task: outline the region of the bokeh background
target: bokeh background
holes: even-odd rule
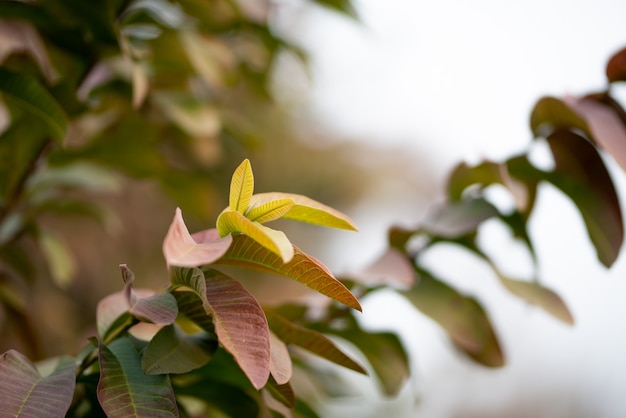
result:
[[[356,19],[303,0],[244,2],[252,19],[268,17],[273,31],[309,53],[304,66],[296,50],[284,51],[270,60],[250,38],[237,45],[249,68],[268,75],[274,102],[248,101],[256,83],[243,84],[220,104],[226,109],[215,122],[226,134],[204,135],[212,129],[192,118],[181,129],[200,129],[202,142],[185,142],[179,130],[157,124],[168,140],[159,143],[159,150],[178,171],[159,173],[159,180],[140,170],[147,156],[133,153],[112,158],[130,174],[119,178],[103,173],[99,181],[110,181],[110,191],[87,197],[111,211],[104,226],[87,219],[44,217],[40,222],[67,244],[72,256],[73,281],[62,284],[47,280],[33,282],[33,321],[38,324],[43,357],[76,352],[94,332],[95,306],[101,298],[122,288],[118,264],[127,263],[136,274],[138,287],[162,288],[168,279],[160,247],[177,205],[182,206],[190,231],[210,228],[226,203],[228,180],[242,158],[251,158],[258,192],[276,190],[304,194],[348,213],[360,228],[359,234],[280,223],[294,243],[323,261],[337,274],[356,272],[385,250],[387,229],[393,225],[414,226],[443,201],[446,176],[457,162],[501,159],[531,148],[532,136],[527,120],[534,103],[545,94],[560,97],[606,88],[605,63],[611,55],[626,45],[626,4],[616,0],[504,3],[493,0],[474,1],[355,0]],[[392,292],[380,292],[364,300],[363,325],[370,328],[396,330],[410,350],[413,377],[395,400],[381,397],[375,381],[344,372],[336,382],[345,395],[322,404],[324,417],[557,417],[623,417],[626,411],[622,388],[626,386],[626,338],[620,327],[626,315],[626,262],[622,256],[609,271],[598,264],[578,213],[567,199],[550,187],[543,187],[530,227],[539,256],[541,277],[568,303],[577,323],[568,327],[507,293],[488,269],[460,251],[448,248],[428,254],[428,265],[464,293],[475,296],[484,304],[500,337],[508,363],[501,369],[486,369],[454,350],[443,330]],[[481,243],[496,259],[501,258],[507,271],[528,275],[529,260],[504,229],[488,221],[480,230]],[[306,288],[287,280],[254,276],[244,282],[266,304],[308,295]],[[0,351],[20,345],[20,323],[3,329]],[[607,156],[620,195],[626,197],[626,176]],[[544,149],[537,147],[532,155],[540,165],[551,166]],[[49,275],[42,258],[35,265],[37,274]],[[512,205],[504,196],[490,196],[500,206]],[[151,102],[142,116],[158,118]],[[9,39],[12,32],[4,27],[0,39]],[[73,146],[80,150],[80,135],[75,135]],[[625,93],[614,87],[615,96],[624,99]],[[180,139],[183,151],[171,145]],[[138,130],[135,137],[154,134]]]

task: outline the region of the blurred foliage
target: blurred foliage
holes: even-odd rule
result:
[[[0,359],[0,410],[23,406],[24,393],[11,398],[10,377],[19,372],[37,389],[31,401],[64,400],[53,406],[74,416],[101,416],[110,409],[111,387],[122,385],[128,394],[146,387],[159,392],[162,416],[317,416],[313,409],[291,389],[287,363],[315,384],[325,374],[297,346],[353,370],[375,374],[385,395],[397,394],[411,372],[402,341],[392,333],[364,331],[350,308],[325,301],[254,307],[254,319],[267,320],[277,352],[272,377],[260,374],[223,337],[233,329],[215,326],[215,317],[231,314],[215,308],[222,300],[208,300],[201,285],[225,285],[251,304],[235,305],[244,311],[256,303],[254,297],[225,273],[188,266],[185,272],[170,272],[168,291],[152,298],[133,290],[130,270],[122,269],[125,294],[102,313],[94,308],[102,296],[118,288],[115,257],[131,258],[141,278],[157,286],[168,282],[160,245],[175,206],[183,207],[193,225],[204,225],[229,204],[228,181],[234,165],[254,154],[260,190],[275,189],[306,195],[342,208],[385,174],[405,167],[358,163],[358,150],[340,145],[311,146],[289,129],[289,112],[273,101],[272,75],[281,53],[296,56],[306,66],[306,52],[274,32],[270,24],[276,5],[268,0],[105,0],[95,3],[66,0],[33,1],[5,0],[0,3],[0,351],[6,351]],[[284,274],[352,307],[360,306],[347,295],[363,298],[390,286],[447,331],[453,345],[478,363],[492,367],[504,365],[505,353],[479,297],[462,293],[423,265],[423,255],[440,244],[460,246],[486,264],[506,290],[568,324],[575,322],[565,302],[537,278],[540,259],[527,228],[542,184],[549,184],[569,197],[580,213],[600,263],[610,268],[623,245],[622,209],[603,152],[626,169],[626,112],[611,94],[612,84],[626,82],[626,49],[613,55],[606,66],[608,89],[581,97],[541,98],[531,113],[530,128],[536,139],[528,151],[501,161],[458,165],[447,180],[446,201],[413,227],[393,227],[389,232],[389,249],[367,269],[338,281],[318,261],[297,249],[277,255],[268,246],[258,249],[248,236],[261,228],[249,225],[247,208],[230,208],[241,215],[234,224],[221,223],[222,235],[241,233],[214,264],[230,265],[242,262],[233,254],[238,248],[255,267]],[[478,244],[480,229],[485,222],[500,222],[524,245],[534,264],[534,278],[509,277]],[[538,141],[547,145],[554,163],[550,170],[536,166],[528,156]],[[368,362],[366,369],[346,355],[326,335],[349,340]],[[350,1],[315,0],[321,5],[355,18],[356,13]],[[75,354],[82,341],[98,332],[99,337],[73,359],[62,357],[34,366],[32,362],[59,354]],[[505,189],[515,205],[503,209],[490,200],[491,188]],[[160,323],[158,333],[142,340],[140,321]],[[41,387],[76,384],[77,396],[65,390],[52,394]],[[176,356],[164,361],[162,346],[176,351]],[[329,282],[343,293],[324,291]],[[182,313],[173,323],[173,306]],[[298,202],[282,202],[289,211]],[[192,249],[207,243],[192,240]],[[131,377],[119,381],[120,370]],[[153,416],[147,411],[132,416]],[[301,261],[306,271],[296,270]]]

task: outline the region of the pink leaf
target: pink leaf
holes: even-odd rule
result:
[[[220,238],[217,230],[211,229],[197,233],[192,236],[189,232],[184,222],[180,208],[177,207],[174,218],[163,243],[163,252],[168,266],[194,267],[202,265],[210,264],[219,259],[228,249],[232,241],[232,236],[227,236]]]
[[[206,282],[206,298],[212,312],[215,328],[219,341],[226,350],[230,352],[255,388],[259,389],[266,384],[270,371],[270,339],[267,319],[257,300],[237,281],[216,271],[205,272]]]

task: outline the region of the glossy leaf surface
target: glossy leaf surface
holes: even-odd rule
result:
[[[361,307],[355,296],[338,280],[332,274],[322,263],[305,254],[294,246],[294,256],[288,263],[284,263],[281,258],[265,248],[252,239],[243,235],[234,237],[232,246],[216,264],[232,265],[255,268],[261,270],[286,276],[291,278],[337,301],[360,311]]]

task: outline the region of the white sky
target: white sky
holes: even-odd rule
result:
[[[530,0],[522,2],[445,0],[436,2],[413,0],[359,0],[357,5],[364,24],[360,25],[322,10],[293,8],[288,20],[297,22],[287,29],[312,53],[313,81],[309,106],[319,120],[341,134],[376,144],[402,145],[437,162],[443,173],[462,159],[504,158],[526,148],[532,139],[527,123],[531,108],[540,96],[584,93],[605,87],[604,66],[610,55],[626,45],[626,2],[615,0]],[[490,313],[507,353],[508,365],[497,372],[475,366],[452,352],[438,329],[394,296],[376,298],[365,306],[368,324],[398,328],[414,352],[416,376],[401,398],[380,408],[391,408],[393,418],[499,416],[498,406],[516,404],[520,417],[536,416],[567,417],[583,416],[626,417],[626,359],[626,335],[622,325],[626,317],[626,262],[624,254],[609,272],[597,266],[579,217],[565,198],[547,189],[531,226],[541,258],[542,277],[567,301],[578,323],[570,329],[507,294],[488,274],[459,255],[440,255],[439,263],[449,280],[464,291],[478,295]],[[328,413],[344,418],[382,415],[380,409],[368,407],[367,412],[348,402]],[[361,230],[365,237],[384,239],[384,228],[394,219],[380,219],[375,232]],[[510,244],[493,230],[491,244],[507,256]],[[626,197],[625,175],[616,170],[618,186]],[[385,215],[384,206],[361,216]],[[361,253],[372,251],[364,240]],[[452,256],[455,263],[443,261]]]

